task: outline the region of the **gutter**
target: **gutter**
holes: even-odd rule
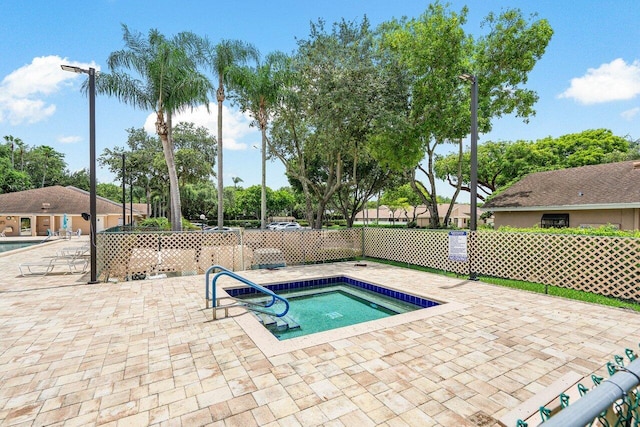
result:
[[[545,206],[523,206],[501,207],[480,207],[481,211],[503,212],[518,211],[556,211],[579,210],[602,210],[625,209],[636,209],[640,208],[640,202],[633,203],[622,203],[600,204],[567,205]]]

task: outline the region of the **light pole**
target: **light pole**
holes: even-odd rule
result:
[[[459,76],[460,79],[471,83],[471,132],[470,186],[470,222],[469,227],[470,231],[474,235],[477,229],[477,153],[478,130],[478,83],[477,76],[465,73]],[[476,280],[476,274],[471,267],[470,261],[470,280]]]
[[[126,224],[126,199],[125,178],[126,168],[125,163],[126,165],[125,158],[125,153],[122,153],[122,209],[122,215],[123,219],[122,226],[122,232],[126,231],[125,230]]]
[[[97,223],[96,188],[96,170],[95,161],[96,157],[95,146],[95,68],[84,69],[79,67],[67,65],[61,65],[62,70],[70,72],[88,74],[89,78],[89,116],[90,148],[90,270],[90,279],[89,284],[93,284],[98,283],[97,276],[96,247],[96,227]]]

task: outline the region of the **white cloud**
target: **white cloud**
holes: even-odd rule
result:
[[[591,104],[622,100],[629,100],[640,94],[640,61],[636,59],[633,63],[627,64],[623,59],[619,58],[607,64],[602,64],[598,69],[590,68],[584,76],[571,79],[571,86],[558,97],[561,98],[572,98],[583,104]]]
[[[623,119],[630,121],[640,113],[640,107],[636,107],[622,112],[621,115]]]
[[[0,84],[0,122],[7,121],[14,125],[22,123],[33,123],[41,121],[54,114],[56,110],[55,105],[46,103],[45,98],[50,95],[59,92],[60,88],[79,77],[80,75],[63,71],[59,66],[63,64],[76,65],[84,68],[91,67],[96,68],[94,64],[86,64],[69,61],[58,56],[52,55],[34,58],[31,63],[18,68],[3,78]]]
[[[260,136],[255,127],[250,127],[251,118],[237,110],[232,110],[223,104],[223,146],[225,150],[247,150],[249,146],[256,141],[260,141]],[[201,106],[176,115],[173,118],[174,125],[180,122],[192,122],[197,126],[202,126],[207,128],[211,134],[217,138],[217,104],[210,104],[208,112],[205,106]],[[147,118],[144,125],[144,129],[151,135],[155,135],[155,127],[156,115],[152,112]],[[243,142],[244,138],[254,141],[250,143]]]
[[[83,140],[83,138],[78,136],[61,136],[57,138],[57,141],[63,144],[73,144],[79,142]]]

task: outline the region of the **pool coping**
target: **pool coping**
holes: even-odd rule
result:
[[[339,341],[366,333],[394,327],[430,318],[454,311],[464,309],[467,305],[453,301],[447,301],[440,298],[434,298],[425,293],[413,290],[409,292],[387,284],[383,285],[367,278],[366,283],[396,291],[421,297],[438,303],[439,305],[366,322],[280,341],[268,330],[258,320],[250,311],[234,315],[234,319],[264,355],[268,357],[276,356],[319,345],[332,343],[336,347],[340,346]],[[230,295],[225,290],[238,288],[237,283],[220,287],[224,294],[219,297]],[[304,281],[317,280],[336,276],[336,273],[317,277],[305,278]],[[339,275],[355,280],[362,281],[362,279],[354,278],[348,274]],[[268,286],[282,281],[271,283],[261,283],[262,286]]]

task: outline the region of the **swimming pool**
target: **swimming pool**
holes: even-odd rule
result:
[[[35,245],[41,242],[37,241],[29,241],[27,242],[0,242],[0,253],[22,248],[23,248]]]
[[[290,308],[288,313],[283,319],[277,319],[267,315],[257,314],[263,324],[280,340],[290,339],[353,325],[439,305],[438,302],[343,276],[334,277],[295,282],[273,284],[266,287],[289,300]],[[229,295],[255,303],[265,301],[265,297],[250,288],[227,289]]]

